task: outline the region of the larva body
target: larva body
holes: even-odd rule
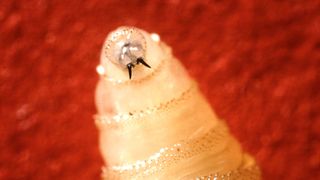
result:
[[[218,118],[198,89],[196,84],[189,76],[177,59],[173,56],[169,47],[159,40],[158,36],[136,28],[122,27],[113,32],[108,36],[101,53],[100,73],[101,77],[96,90],[96,101],[98,112],[95,119],[100,132],[100,147],[106,166],[103,170],[102,177],[106,179],[260,179],[260,172],[253,159],[242,150],[238,142],[231,136],[225,123]],[[139,48],[137,52],[151,68],[139,65],[134,68],[132,79],[128,78],[128,72],[124,65],[131,62],[130,58],[125,60],[124,55],[128,50],[122,48],[118,40],[128,36],[131,31],[131,36],[139,36],[133,38],[134,46]]]

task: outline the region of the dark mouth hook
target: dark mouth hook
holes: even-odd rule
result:
[[[150,68],[152,67],[148,65],[143,59],[144,58],[139,57],[141,58],[137,58],[137,64],[139,64],[140,63],[149,68]]]
[[[127,67],[129,75],[129,79],[131,79],[132,75],[132,68],[135,66],[131,63],[127,64]]]

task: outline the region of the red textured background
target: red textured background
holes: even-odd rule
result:
[[[102,162],[98,149],[97,133],[92,117],[95,112],[93,95],[98,78],[95,71],[103,41],[108,32],[121,25],[132,25],[160,34],[162,39],[173,47],[173,52],[182,62],[197,81],[219,116],[227,121],[231,130],[246,150],[253,154],[261,167],[264,179],[320,179],[320,2],[315,0],[305,1],[271,1],[267,0],[251,1],[185,1],[173,0],[165,2],[161,0],[149,1],[87,1],[69,0],[63,1],[35,0],[31,1],[3,0],[0,4],[0,99],[1,108],[0,137],[0,179],[98,179]]]

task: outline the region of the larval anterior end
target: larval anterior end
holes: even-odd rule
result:
[[[145,73],[149,73],[153,71],[144,70],[147,72],[145,72],[140,68],[136,67],[141,65],[147,68],[151,68],[155,63],[150,64],[152,60],[150,60],[150,56],[147,55],[147,44],[151,37],[154,42],[159,41],[155,34],[151,35],[146,40],[145,36],[146,32],[144,32],[133,27],[121,27],[116,30],[110,33],[105,42],[103,49],[101,65],[106,71],[107,79],[112,80],[115,82],[122,82],[132,78],[138,79]],[[125,71],[127,75],[126,79],[123,76]],[[134,72],[135,68],[138,72],[138,76]]]
[[[132,27],[121,27],[110,33],[105,42],[101,55],[101,62],[96,71],[101,77],[96,90],[96,103],[98,112],[95,116],[95,121],[100,133],[100,147],[106,166],[103,170],[102,178],[108,179],[245,179],[260,179],[260,172],[252,157],[243,152],[238,142],[231,136],[225,123],[218,118],[198,89],[196,84],[190,77],[178,60],[173,56],[169,47],[161,41],[158,34],[150,34],[142,30]],[[128,79],[128,72],[126,68],[129,62],[135,66],[132,72],[132,79]],[[140,56],[144,63],[139,60]]]

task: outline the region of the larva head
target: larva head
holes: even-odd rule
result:
[[[110,82],[121,83],[126,82],[126,83],[139,81],[144,78],[149,76],[158,69],[160,65],[166,57],[166,54],[170,54],[172,52],[167,52],[169,48],[164,48],[165,45],[161,42],[159,36],[153,33],[151,34],[143,30],[133,27],[127,27],[123,26],[125,27],[120,27],[109,33],[103,45],[101,54],[100,59],[100,65],[97,66],[97,71],[99,75]],[[129,80],[128,73],[130,76],[130,69],[132,72],[132,80]]]
[[[129,27],[124,27],[118,29],[110,34],[106,42],[104,49],[104,54],[106,59],[110,61],[117,66],[124,69],[128,69],[129,77],[131,79],[132,70],[136,65],[141,64],[149,68],[151,67],[145,61],[147,45],[146,44],[146,40],[144,36],[141,31],[135,28]]]

